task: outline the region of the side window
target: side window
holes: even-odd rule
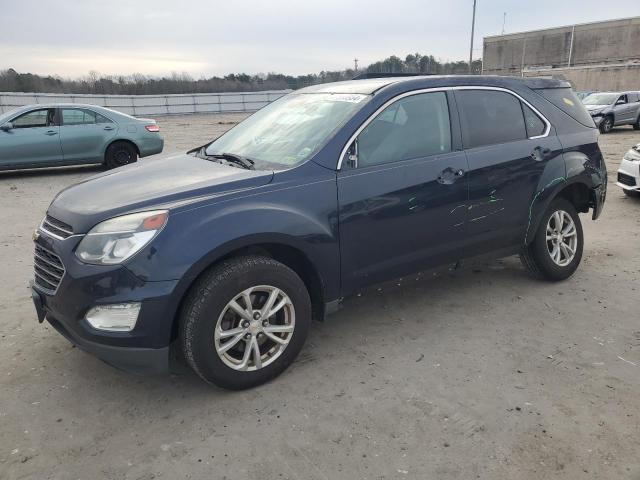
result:
[[[48,109],[42,109],[29,112],[18,117],[12,121],[14,128],[25,128],[44,127],[48,126],[53,119],[53,114],[50,115]]]
[[[62,117],[63,125],[73,125],[96,124],[96,113],[86,110],[74,109],[62,109]]]
[[[111,120],[107,118],[100,114],[96,113],[95,112],[96,123],[101,124],[113,123]]]
[[[527,104],[521,103],[523,112],[524,114],[527,137],[531,137],[543,135],[546,130],[546,124]]]
[[[487,145],[497,144],[526,139],[527,135],[521,103],[516,97],[506,92],[486,90],[461,90],[456,92],[456,97],[460,111],[463,131],[463,141],[465,148],[472,148]]]
[[[358,145],[358,165],[362,167],[418,158],[451,151],[451,132],[447,99],[445,92],[434,92],[414,95],[396,101],[380,113],[360,134],[357,139]]]
[[[621,95],[616,102],[616,104],[624,104],[628,103],[626,95]]]

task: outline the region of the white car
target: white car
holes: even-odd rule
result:
[[[622,188],[625,194],[631,196],[640,197],[640,144],[637,144],[628,151],[624,156],[617,173],[617,185]]]

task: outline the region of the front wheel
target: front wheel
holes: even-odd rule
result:
[[[573,274],[581,261],[583,250],[583,232],[579,216],[573,205],[563,197],[554,200],[545,212],[535,236],[532,242],[522,250],[520,257],[524,266],[536,277],[555,281],[564,280]]]
[[[633,125],[633,129],[636,130],[640,130],[640,115]]]
[[[612,130],[613,126],[613,118],[609,116],[606,116],[602,121],[600,125],[600,129],[601,133],[605,134],[610,132]]]
[[[305,285],[297,274],[285,265],[270,258],[259,256],[248,256],[227,260],[209,270],[192,288],[183,305],[180,321],[180,339],[185,358],[194,371],[206,381],[224,388],[236,390],[248,388],[261,384],[273,378],[286,369],[299,353],[307,336],[311,319],[311,301]]]

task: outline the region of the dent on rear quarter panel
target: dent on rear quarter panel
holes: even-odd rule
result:
[[[562,155],[558,155],[553,159],[549,161],[541,175],[534,194],[529,205],[528,221],[523,242],[525,245],[531,241],[534,233],[537,229],[540,217],[550,202],[554,197],[556,192],[562,188],[567,181],[565,160]]]

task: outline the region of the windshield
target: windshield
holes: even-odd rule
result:
[[[370,97],[366,95],[354,94],[326,94],[291,94],[284,96],[260,110],[214,141],[206,149],[206,155],[234,154],[254,161],[256,168],[286,169],[298,165],[307,160],[322,147],[334,131],[348,120]],[[270,165],[260,165],[264,162]]]
[[[7,111],[4,113],[0,113],[0,124],[5,122],[7,120],[14,116],[21,111],[24,110],[24,107],[18,107]]]
[[[609,105],[615,102],[618,98],[620,94],[612,93],[595,93],[597,94],[592,94],[583,99],[583,103],[586,105]]]

